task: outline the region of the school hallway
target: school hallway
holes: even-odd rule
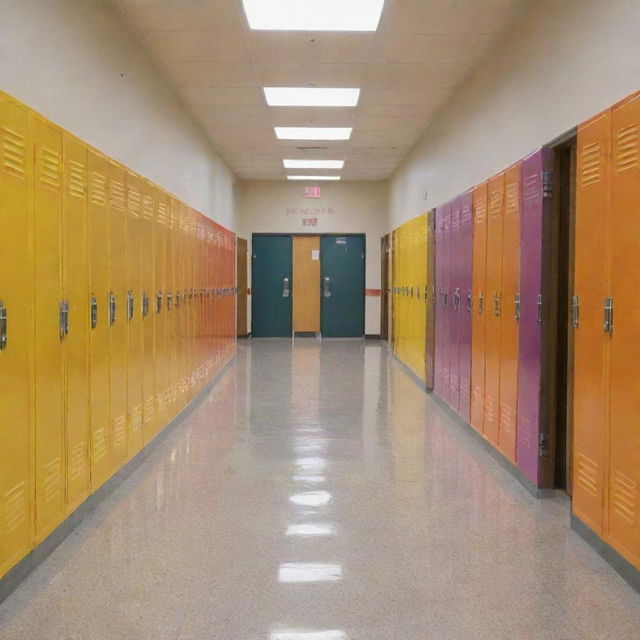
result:
[[[17,589],[0,607],[0,637],[4,640],[385,640],[522,640],[633,640],[640,629],[640,597],[590,546],[569,529],[569,498],[534,499],[491,455],[466,426],[456,422],[417,385],[380,342],[356,340],[276,339],[239,342],[238,357],[188,414],[176,423],[148,457]]]

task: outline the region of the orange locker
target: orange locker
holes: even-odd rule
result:
[[[518,350],[520,235],[521,195],[521,163],[519,162],[505,171],[505,199],[502,246],[501,287],[502,312],[500,318],[500,373],[499,396],[500,402],[498,444],[500,450],[515,463],[516,445]]]
[[[608,489],[605,498],[609,542],[640,569],[640,422],[640,344],[638,340],[638,330],[640,326],[640,298],[638,294],[638,256],[640,252],[640,157],[639,141],[640,121],[640,95],[636,95],[613,107],[611,116],[612,140],[610,220],[616,222],[609,227],[611,243],[610,295],[613,301],[613,323],[610,334],[610,420],[608,474]]]
[[[127,340],[127,419],[128,453],[129,459],[143,447],[142,410],[142,296],[142,196],[143,179],[131,172],[127,172],[126,180],[127,200],[127,292],[125,313]]]
[[[65,302],[68,306],[68,328],[65,339],[65,413],[66,435],[66,475],[67,509],[72,512],[90,493],[90,481],[89,444],[90,440],[89,415],[89,331],[90,318],[88,257],[87,252],[87,173],[88,151],[85,144],[65,133],[63,137],[64,157],[64,184],[62,225],[63,231],[63,293]]]
[[[505,174],[501,173],[488,180],[487,252],[486,285],[487,305],[485,335],[485,407],[483,435],[496,446],[498,444],[499,403],[500,399],[500,347],[502,275],[502,264]]]
[[[38,359],[35,369],[35,445],[36,499],[36,542],[41,542],[62,520],[66,511],[65,480],[66,457],[63,415],[63,366],[66,308],[62,298],[61,265],[62,145],[62,135],[60,130],[39,117],[34,116],[35,187],[34,192],[34,242],[35,334],[34,353]]]
[[[609,296],[608,253],[608,236],[610,232],[609,173],[611,138],[611,116],[608,110],[580,126],[578,130],[575,247],[574,303],[579,306],[579,318],[574,334],[574,387],[573,426],[574,430],[573,459],[573,508],[576,515],[598,533],[603,533],[603,507],[604,497],[606,425],[608,421],[608,395],[609,335],[603,331],[603,301]]]
[[[91,308],[90,333],[90,397],[91,483],[93,492],[100,487],[110,476],[112,469],[111,453],[112,437],[110,422],[109,324],[108,319],[109,295],[109,225],[107,204],[108,160],[97,152],[88,150],[88,217],[90,257],[90,304]]]
[[[108,210],[109,226],[109,294],[108,321],[110,328],[110,389],[111,411],[112,470],[117,470],[128,458],[127,408],[127,390],[128,386],[127,369],[127,294],[128,290],[127,273],[127,226],[125,169],[114,161],[110,161],[108,173],[109,206]]]
[[[155,299],[155,251],[154,227],[155,211],[154,186],[145,179],[142,183],[141,253],[141,312],[142,334],[142,404],[143,438],[145,444],[149,442],[157,430],[157,426],[155,407]]]
[[[32,301],[33,297],[31,237],[33,218],[33,171],[32,156],[33,142],[30,116],[27,108],[0,93],[0,275],[0,402],[3,424],[0,430],[0,451],[2,455],[0,478],[0,495],[2,499],[3,525],[0,529],[0,577],[28,553],[33,543],[33,482],[32,478],[33,428],[30,393],[32,346]]]
[[[167,340],[168,386],[166,391],[167,407],[170,419],[175,416],[177,403],[177,350],[176,327],[176,293],[178,280],[177,275],[177,239],[179,215],[179,203],[176,198],[170,197],[170,207],[168,211],[166,258],[166,268],[165,273],[167,292],[167,302],[166,306],[167,318]]]
[[[155,358],[155,406],[158,428],[166,424],[168,420],[167,389],[169,384],[168,377],[167,326],[167,312],[166,307],[168,295],[166,276],[167,238],[168,231],[167,227],[169,212],[169,200],[167,194],[156,187],[155,192],[155,201],[156,205],[153,241],[154,241],[154,264],[155,286],[154,312],[155,320],[155,342],[154,346]]]
[[[471,378],[472,392],[470,418],[471,424],[478,432],[483,433],[485,388],[485,358],[486,302],[487,235],[487,182],[475,187],[473,194],[473,246],[472,269],[472,339]]]

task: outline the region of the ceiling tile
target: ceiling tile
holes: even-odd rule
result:
[[[266,106],[263,93],[261,89],[256,87],[181,87],[181,93],[187,102],[193,105],[235,105]]]
[[[365,87],[370,88],[453,88],[466,74],[471,66],[464,64],[431,64],[427,63],[419,64],[376,64],[368,65]]]
[[[249,62],[251,58],[242,33],[219,31],[205,31],[150,30],[142,32],[144,39],[155,59],[162,61],[187,62]]]
[[[251,63],[218,63],[196,62],[165,62],[161,64],[176,87],[211,87],[215,86],[230,87],[255,87],[257,83]]]
[[[255,66],[261,86],[286,86],[303,87],[307,86],[328,87],[361,87],[366,77],[368,65],[360,64],[327,64],[305,63],[267,63],[257,62]]]

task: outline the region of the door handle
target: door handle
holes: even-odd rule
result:
[[[0,351],[7,349],[7,339],[8,317],[7,309],[4,305],[2,301],[0,301]]]
[[[519,321],[521,316],[521,297],[520,293],[516,293],[515,295],[514,302],[514,316],[516,321]]]
[[[290,287],[289,278],[284,276],[283,281],[283,288],[282,297],[285,298],[289,298],[290,296]]]
[[[116,299],[112,291],[109,295],[109,326],[113,326],[116,321]]]
[[[542,324],[542,294],[538,294],[537,299],[537,320],[538,324]]]
[[[478,313],[481,314],[484,312],[484,292],[480,292],[478,302]]]
[[[59,309],[59,331],[60,339],[62,340],[68,335],[69,331],[69,306],[67,301],[64,300],[60,302]]]
[[[572,298],[572,328],[578,328],[579,324],[580,304],[578,296],[574,295]]]
[[[95,329],[97,325],[98,313],[98,308],[97,301],[96,297],[92,295],[90,302],[90,323],[91,329]]]
[[[472,309],[472,292],[473,291],[469,290],[467,292],[467,312],[469,312],[470,313]]]
[[[454,310],[458,311],[460,304],[460,291],[459,287],[457,287],[454,292],[453,301],[453,306]]]
[[[328,298],[331,297],[330,281],[330,277],[324,277],[323,280],[323,293],[324,297]]]
[[[612,334],[613,328],[613,297],[606,297],[604,303],[604,331],[608,333]]]
[[[145,317],[148,315],[149,311],[149,297],[146,291],[144,293],[143,291],[142,302],[142,316]]]

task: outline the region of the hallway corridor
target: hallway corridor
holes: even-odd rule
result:
[[[462,427],[452,421],[408,376],[380,342],[298,340],[259,340],[238,345],[238,359],[223,374],[219,382],[128,479],[110,495],[0,607],[1,640],[443,640],[637,640],[640,636],[640,594],[635,593],[569,526],[569,501],[564,497],[536,501]]]

